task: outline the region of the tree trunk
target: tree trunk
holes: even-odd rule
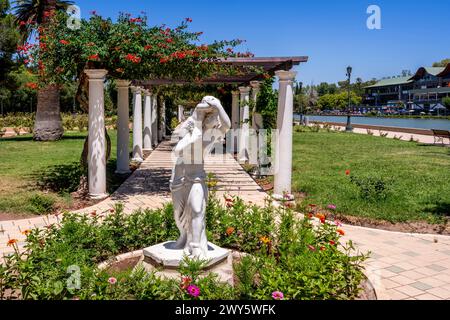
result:
[[[33,139],[39,141],[52,141],[61,139],[64,133],[60,111],[60,95],[58,85],[50,85],[39,90],[37,100],[37,108],[34,128],[33,133]]]

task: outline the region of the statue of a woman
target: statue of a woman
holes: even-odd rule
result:
[[[180,236],[173,249],[184,249],[186,255],[192,258],[203,259],[207,258],[208,247],[206,233],[206,208],[208,192],[205,180],[206,176],[204,169],[204,158],[217,140],[222,138],[230,127],[231,123],[219,100],[211,96],[206,96],[195,108],[191,116],[175,130],[174,135],[181,138],[174,149],[176,159],[170,182],[170,186],[174,208],[174,215],[177,227],[180,231]],[[205,137],[212,137],[208,142]]]

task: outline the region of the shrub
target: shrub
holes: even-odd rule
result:
[[[117,273],[97,269],[97,264],[115,255],[145,247],[171,239],[176,239],[178,232],[173,217],[173,208],[170,204],[159,210],[137,211],[129,215],[123,214],[123,206],[118,205],[106,216],[100,211],[85,215],[73,213],[64,214],[60,224],[28,231],[25,253],[20,253],[14,243],[15,253],[6,257],[0,268],[0,298],[43,299],[216,299],[270,299],[273,291],[282,291],[286,299],[353,299],[358,293],[358,287],[363,277],[361,262],[365,259],[365,255],[355,255],[351,242],[339,249],[339,234],[336,225],[324,223],[314,228],[310,219],[297,220],[290,209],[247,205],[239,198],[227,198],[227,206],[223,207],[216,198],[212,197],[207,209],[207,224],[209,240],[223,246],[249,253],[233,266],[238,281],[235,287],[219,282],[217,275],[211,273],[205,277],[199,277],[202,261],[187,261],[178,268],[183,278],[168,280],[159,278],[153,273],[148,273],[139,265],[133,270]],[[78,288],[65,285],[71,281],[70,273],[75,270],[79,276],[80,284]],[[281,223],[275,224],[274,215],[279,215]]]
[[[47,214],[53,211],[55,202],[54,198],[46,195],[40,194],[36,193],[38,194],[33,194],[29,199],[29,211],[38,214]]]
[[[389,194],[391,183],[384,178],[375,176],[359,177],[352,175],[349,180],[357,187],[359,192],[359,196],[363,199],[371,201],[383,200],[387,198]]]

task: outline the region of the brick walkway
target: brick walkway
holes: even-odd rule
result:
[[[435,235],[409,234],[346,225],[342,227],[347,232],[343,240],[352,239],[360,251],[364,252],[371,251],[371,256],[366,265],[367,274],[375,288],[379,299],[450,299],[450,237]],[[162,142],[119,189],[107,199],[95,206],[78,211],[88,213],[95,210],[99,213],[108,211],[117,202],[124,203],[126,214],[140,208],[158,208],[164,203],[171,200],[168,185],[172,164],[170,151],[171,147],[170,142]],[[251,201],[262,205],[267,195],[262,190],[230,155],[210,156],[206,161],[206,171],[214,173],[218,182],[217,187],[219,197],[225,193],[241,196],[245,201]],[[0,221],[0,254],[10,252],[11,248],[6,246],[7,241],[12,238],[19,239],[19,247],[23,247],[25,237],[20,232],[24,230],[35,227],[41,227],[58,221],[58,217],[51,216],[11,221]]]

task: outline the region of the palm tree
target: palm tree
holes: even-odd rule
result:
[[[40,141],[50,141],[60,139],[64,133],[60,111],[59,88],[57,85],[50,85],[39,90],[38,95],[37,108],[33,133],[33,139]],[[19,26],[24,41],[29,38],[31,33],[36,30],[32,28],[36,25],[28,23],[19,23],[22,21],[26,22],[35,21],[37,25],[44,25],[49,22],[47,12],[66,9],[72,3],[71,1],[55,0],[18,0],[14,9],[16,17],[16,21]]]

